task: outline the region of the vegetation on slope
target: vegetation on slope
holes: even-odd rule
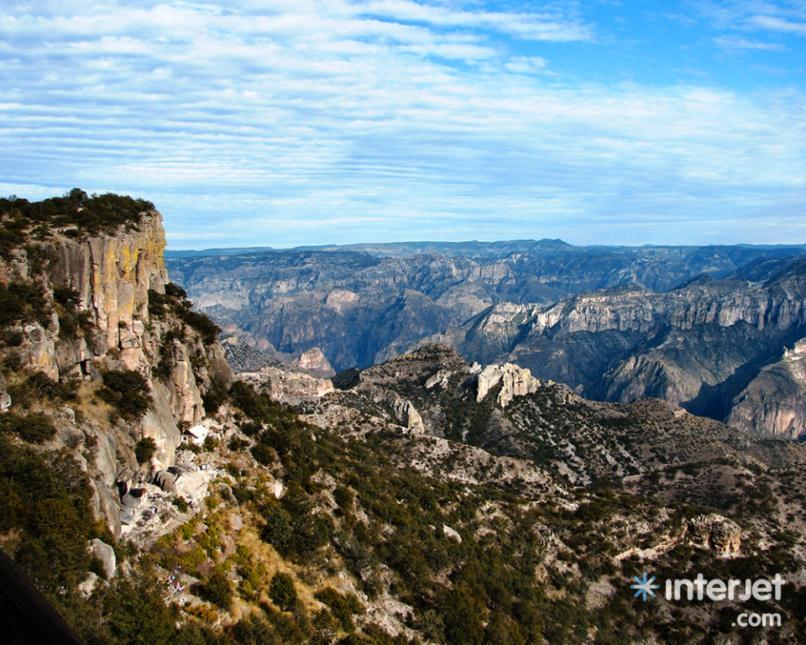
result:
[[[0,198],[0,257],[8,257],[11,251],[33,240],[45,240],[58,230],[71,237],[83,237],[100,233],[112,233],[122,226],[135,227],[144,212],[154,211],[154,205],[149,201],[109,193],[91,196],[77,187],[64,196],[51,198],[32,203],[26,199],[15,197]]]

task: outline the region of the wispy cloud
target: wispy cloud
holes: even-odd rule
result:
[[[767,15],[754,15],[749,20],[750,24],[758,27],[764,29],[775,31],[791,33],[799,35],[806,35],[806,22],[795,21],[775,16]]]
[[[10,0],[0,11],[0,190],[36,196],[80,185],[89,189],[133,192],[155,201],[165,213],[170,239],[185,246],[220,244],[282,244],[385,239],[562,236],[575,240],[663,241],[647,232],[669,239],[670,226],[693,238],[700,229],[715,229],[723,218],[795,217],[803,208],[806,185],[806,101],[798,89],[754,93],[692,84],[651,85],[584,81],[558,73],[552,56],[573,44],[596,49],[597,27],[579,16],[574,3],[559,3],[543,10],[490,8],[492,3],[318,0],[248,0],[235,5],[204,1],[175,3],[72,0],[33,3]],[[777,14],[754,3],[740,15],[747,26],[755,14],[795,21],[796,14]],[[760,227],[766,236],[804,235],[794,218],[786,227]],[[734,48],[762,42],[732,34]],[[633,220],[631,231],[614,223]]]
[[[712,19],[718,27],[725,29],[735,29],[749,31],[760,31],[783,32],[798,35],[806,35],[806,4],[801,0],[688,0],[702,15]]]
[[[734,36],[721,36],[714,39],[716,44],[724,49],[733,50],[766,51],[784,51],[785,47],[782,44],[750,39]]]

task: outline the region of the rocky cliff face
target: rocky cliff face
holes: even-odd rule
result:
[[[801,337],[806,327],[806,267],[801,260],[765,282],[704,279],[665,293],[634,290],[571,297],[547,308],[531,305],[499,305],[465,324],[460,330],[440,336],[472,359],[507,360],[529,368],[539,377],[556,379],[575,388],[579,392],[599,399],[628,402],[647,397],[661,398],[694,412],[722,420],[729,418],[735,399],[765,364],[779,356],[785,345]],[[760,400],[746,395],[746,409]],[[768,432],[759,418],[757,432]],[[755,421],[745,421],[742,427],[754,427]]]
[[[44,240],[34,230],[22,229],[28,241],[10,250],[0,262],[0,284],[7,293],[35,293],[36,315],[11,316],[3,333],[14,340],[0,351],[16,368],[6,374],[3,392],[9,413],[22,414],[29,405],[40,406],[26,384],[41,374],[54,385],[48,387],[72,391],[59,412],[57,441],[69,444],[84,436],[96,446],[85,458],[85,466],[93,481],[95,512],[104,518],[115,534],[120,532],[120,499],[116,488],[149,479],[154,473],[174,463],[184,427],[198,423],[204,416],[203,395],[215,381],[230,378],[220,345],[206,341],[179,313],[190,311],[177,295],[165,295],[168,279],[163,257],[165,239],[160,213],[150,210],[131,215],[131,221],[88,233],[74,227],[51,225]],[[108,373],[140,375],[146,404],[134,417],[105,412],[106,404],[98,398],[109,395],[106,378]],[[135,445],[144,438],[153,440],[156,449],[142,465],[135,456]],[[14,392],[26,398],[17,402]],[[133,396],[123,392],[121,399]]]
[[[53,248],[54,259],[51,264],[51,279],[54,285],[65,286],[78,292],[79,308],[89,313],[99,342],[95,349],[100,353],[106,350],[120,349],[122,361],[133,368],[148,363],[144,351],[145,325],[149,322],[148,303],[148,290],[164,293],[164,287],[168,280],[163,257],[165,238],[160,215],[154,211],[143,215],[136,229],[120,230],[82,240],[59,238]]]
[[[781,359],[763,368],[732,402],[728,423],[733,426],[771,436],[797,438],[806,436],[806,339],[801,339],[791,348],[787,348]]]

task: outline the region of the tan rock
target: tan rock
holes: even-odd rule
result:
[[[328,379],[324,379],[298,372],[293,372],[271,367],[264,367],[258,372],[245,372],[240,374],[239,378],[260,388],[265,388],[270,396],[279,401],[292,404],[319,399],[334,390],[332,382]]]
[[[501,383],[501,388],[496,401],[500,407],[504,408],[516,397],[534,393],[541,384],[540,380],[533,377],[528,369],[519,367],[511,363],[507,363],[503,365],[487,365],[477,376],[477,401],[482,401],[492,389]]]
[[[718,557],[732,557],[740,554],[742,542],[742,529],[736,522],[718,514],[712,513],[698,516],[688,521],[686,538],[688,542],[694,546],[712,551]]]

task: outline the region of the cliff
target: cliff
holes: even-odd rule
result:
[[[123,362],[134,367],[144,362],[143,343],[146,325],[149,321],[148,296],[149,289],[163,294],[168,280],[163,257],[166,242],[159,212],[144,213],[136,229],[120,229],[84,240],[62,238],[55,240],[54,259],[51,265],[51,279],[54,284],[69,287],[78,292],[79,308],[91,314],[91,321],[98,333],[97,354],[112,349],[120,349]]]
[[[6,205],[3,222],[5,230],[16,226],[20,243],[4,250],[0,263],[0,286],[11,313],[4,318],[2,352],[6,369],[0,388],[6,407],[13,416],[36,410],[55,418],[57,430],[51,447],[74,445],[79,440],[93,447],[80,456],[93,484],[93,510],[117,535],[121,529],[119,491],[148,480],[157,472],[173,465],[184,427],[199,423],[205,416],[203,397],[214,385],[231,377],[220,346],[197,329],[205,326],[178,288],[171,289],[163,257],[165,237],[160,214],[152,209],[130,213],[125,221],[87,230],[80,226],[81,211],[98,206],[86,194],[78,204],[61,205],[80,223],[61,224],[64,212],[52,206],[47,228],[36,226],[35,217],[43,217],[26,204]],[[147,439],[153,440],[154,452],[139,464],[135,447]],[[142,400],[142,406],[133,408],[131,402]]]
[[[574,296],[547,307],[509,303],[498,304],[450,333],[435,337],[456,347],[473,361],[508,361],[530,369],[536,377],[561,381],[588,397],[612,401],[628,402],[647,397],[660,398],[693,412],[720,420],[733,419],[743,427],[764,434],[781,427],[781,421],[770,424],[760,419],[770,413],[771,402],[762,402],[759,394],[742,396],[744,412],[731,416],[731,410],[748,384],[759,375],[762,367],[780,356],[785,346],[802,337],[806,326],[806,271],[803,261],[796,261],[765,281],[753,282],[736,278],[717,280],[702,278],[663,294],[636,288]],[[762,378],[765,383],[778,371]],[[758,402],[759,410],[750,408]]]
[[[781,359],[763,368],[759,373],[734,400],[728,421],[730,425],[772,436],[780,436],[795,439],[806,435],[806,339],[800,339],[792,348],[788,348]]]

